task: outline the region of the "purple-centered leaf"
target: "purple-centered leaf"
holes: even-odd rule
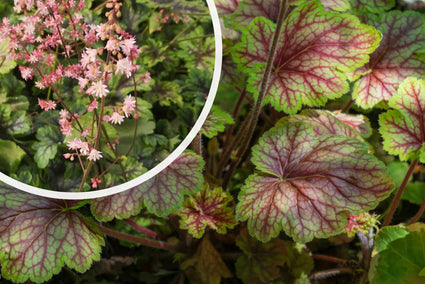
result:
[[[201,129],[201,133],[205,135],[206,137],[211,138],[217,135],[217,134],[225,129],[225,125],[234,123],[234,121],[231,115],[223,111],[217,106],[212,106],[211,110]]]
[[[400,83],[409,76],[413,76],[422,77],[425,71],[425,61],[417,55],[425,49],[425,22],[422,14],[411,11],[404,12],[396,11],[392,11],[379,16],[370,16],[366,21],[366,23],[373,26],[382,33],[383,39],[380,45],[373,54],[371,54],[369,62],[350,75],[352,80],[359,78],[354,87],[353,96],[357,104],[363,108],[371,108],[381,101],[389,99],[395,94]]]
[[[144,204],[148,211],[159,216],[164,216],[181,207],[183,203],[183,195],[196,192],[201,188],[203,181],[203,177],[201,171],[204,165],[203,159],[197,154],[187,151],[182,154],[171,164],[161,172],[152,178],[138,186],[121,193],[106,197],[93,200],[91,206],[92,213],[98,220],[107,221],[117,218],[121,219],[129,217],[136,214],[141,210]]]
[[[0,257],[2,268],[2,276],[15,282],[24,282],[30,280],[37,283],[46,281],[59,272],[64,265],[83,273],[89,269],[93,260],[100,260],[101,245],[105,244],[102,236],[91,221],[72,208],[77,205],[77,201],[68,201],[49,199],[25,193],[19,190],[1,186],[0,191]]]
[[[353,71],[368,61],[370,53],[374,51],[379,44],[380,34],[372,27],[361,24],[356,16],[325,11],[319,1],[311,1],[297,8],[290,13],[283,24],[283,29],[277,47],[276,55],[266,96],[265,103],[269,102],[278,110],[282,110],[290,114],[296,113],[303,105],[314,106],[322,105],[330,98],[336,98],[347,92],[349,88],[346,77],[341,71]],[[268,56],[269,48],[275,28],[275,24],[264,18],[260,17],[253,20],[244,31],[242,37],[242,42],[235,46],[233,53],[234,59],[238,64],[240,70],[250,74],[248,89],[257,96]]]
[[[186,199],[182,208],[176,213],[181,217],[180,224],[181,229],[187,229],[190,234],[197,238],[201,238],[204,233],[207,226],[215,230],[221,234],[225,234],[228,228],[233,228],[237,223],[234,214],[234,209],[228,206],[228,203],[232,201],[232,197],[225,192],[219,187],[209,190],[209,186],[205,185],[201,191],[191,196]]]
[[[259,144],[253,147],[253,156],[252,161],[260,172],[249,176],[239,195],[239,202],[237,206],[237,218],[241,221],[248,220],[248,227],[250,234],[265,242],[278,235],[282,229],[297,242],[306,242],[316,237],[326,237],[339,233],[346,224],[346,219],[349,213],[355,214],[371,209],[380,201],[387,197],[393,188],[393,181],[385,172],[385,166],[376,158],[368,152],[368,145],[358,139],[339,135],[315,136],[313,129],[304,123],[297,122],[283,125],[266,133],[260,140]]]
[[[393,155],[399,155],[400,161],[405,161],[409,159],[414,159],[419,157],[421,162],[425,162],[425,81],[414,78],[407,78],[400,86],[398,90],[398,94],[394,96],[389,100],[389,105],[395,110],[390,110],[380,116],[379,120],[380,128],[380,132],[384,139],[383,146],[386,151]]]

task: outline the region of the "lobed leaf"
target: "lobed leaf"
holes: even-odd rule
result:
[[[237,10],[240,0],[216,0],[214,1],[219,15],[221,16],[229,14],[231,14]]]
[[[28,194],[18,190],[2,186],[0,190],[0,257],[2,268],[2,277],[21,283],[30,280],[37,283],[46,281],[59,272],[64,265],[83,273],[89,269],[94,260],[100,260],[101,245],[104,245],[103,237],[90,220],[71,208],[78,203],[74,201],[69,201],[50,199]]]
[[[206,137],[211,138],[215,136],[220,132],[221,132],[225,129],[225,125],[227,124],[231,124],[235,123],[231,115],[223,111],[217,106],[212,106],[211,110],[201,129],[201,133],[205,135]]]
[[[181,217],[180,224],[180,229],[187,229],[190,234],[197,238],[201,238],[204,233],[207,226],[215,230],[221,234],[225,234],[228,228],[232,228],[238,224],[235,218],[233,208],[228,207],[228,203],[232,201],[232,197],[225,192],[219,187],[209,190],[209,186],[205,185],[202,190],[186,199],[181,209],[176,213]]]
[[[411,11],[406,12],[392,11],[379,16],[370,16],[366,23],[373,26],[382,33],[383,39],[380,45],[375,52],[371,54],[369,62],[350,75],[352,80],[360,79],[354,84],[353,97],[358,105],[366,109],[371,108],[381,101],[390,99],[395,94],[400,83],[409,76],[415,76],[422,77],[425,71],[425,64],[424,59],[419,57],[419,52],[423,51],[425,47],[425,25],[424,16],[419,13]]]
[[[393,155],[399,155],[400,160],[403,161],[410,159],[420,158],[420,162],[425,162],[424,150],[425,136],[425,81],[414,78],[407,78],[400,86],[398,90],[398,94],[394,96],[390,99],[389,104],[395,110],[390,110],[385,113],[380,115],[379,120],[380,127],[379,130],[384,139],[383,144],[384,149],[389,153]]]
[[[58,145],[62,142],[61,139],[62,137],[59,128],[56,126],[51,125],[47,125],[42,127],[37,130],[36,137],[38,141],[34,143],[32,147],[36,152],[34,156],[34,159],[38,167],[42,169],[47,167],[50,160],[54,159],[57,153]]]
[[[148,211],[159,216],[164,216],[181,207],[183,203],[183,195],[196,192],[200,189],[203,182],[203,177],[201,171],[204,165],[203,159],[199,156],[191,152],[184,152],[171,164],[161,172],[152,178],[138,186],[124,192],[102,198],[94,199],[91,205],[91,211],[96,218],[101,221],[108,221],[114,218],[124,219],[136,214],[142,209],[143,203]]]
[[[325,11],[319,1],[311,1],[297,8],[290,13],[283,24],[283,29],[278,44],[269,86],[266,94],[265,103],[269,102],[278,110],[282,110],[290,114],[296,113],[303,105],[314,106],[321,106],[330,98],[337,98],[349,91],[349,87],[345,75],[339,71],[352,71],[361,66],[369,60],[369,54],[375,50],[379,44],[380,34],[372,27],[361,24],[357,18],[351,15],[337,13]],[[250,74],[248,90],[258,95],[259,88],[268,56],[270,43],[275,29],[275,24],[264,18],[260,17],[253,20],[242,33],[242,42],[236,45],[233,51],[233,56],[240,70]]]
[[[349,213],[355,214],[373,208],[380,201],[387,197],[393,188],[393,181],[385,172],[385,166],[372,155],[368,153],[368,145],[358,139],[337,135],[316,136],[312,128],[303,122],[284,124],[269,131],[261,138],[259,144],[253,147],[253,156],[252,161],[260,172],[249,176],[239,195],[239,202],[237,206],[237,218],[241,221],[248,220],[248,230],[252,235],[265,242],[278,235],[282,229],[297,242],[306,242],[316,237],[327,237],[339,233],[345,225]]]

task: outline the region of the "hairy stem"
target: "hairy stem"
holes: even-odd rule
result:
[[[408,170],[392,203],[388,213],[384,220],[383,225],[383,227],[387,226],[390,224],[393,217],[395,211],[400,201],[401,196],[408,182],[408,181],[414,170],[419,161],[419,159],[415,159],[411,164]]]
[[[124,221],[129,225],[141,233],[145,235],[154,239],[156,239],[158,238],[158,234],[153,231],[141,226],[135,222],[130,219],[125,219]]]
[[[243,143],[239,149],[237,155],[228,172],[226,173],[225,180],[229,180],[234,170],[241,160],[248,148],[256,127],[259,116],[260,116],[263,103],[265,96],[266,96],[270,78],[273,68],[273,64],[275,60],[278,41],[280,36],[288,5],[288,0],[284,0],[280,5],[279,12],[276,29],[274,33],[268,56],[266,65],[263,77],[261,83],[258,98],[253,109]],[[225,187],[224,183],[222,187]]]
[[[315,280],[322,279],[334,276],[340,274],[352,274],[354,273],[352,269],[347,267],[348,268],[337,268],[329,269],[321,271],[316,272],[312,274],[309,278],[311,280]]]
[[[98,225],[98,229],[103,233],[112,237],[133,242],[138,243],[145,246],[162,249],[170,251],[179,252],[183,251],[182,250],[179,245],[172,244],[165,242],[144,238],[139,237],[121,233],[111,229]]]

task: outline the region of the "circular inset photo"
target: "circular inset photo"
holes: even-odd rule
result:
[[[213,0],[178,1],[174,0],[102,1],[82,1],[22,1],[4,17],[0,25],[0,180],[18,189],[42,196],[63,199],[85,199],[102,197],[120,192],[136,186],[154,176],[170,164],[187,148],[199,131],[213,103],[220,75],[222,53],[220,25]]]

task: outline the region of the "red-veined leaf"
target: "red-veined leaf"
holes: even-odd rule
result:
[[[225,234],[228,228],[233,228],[237,223],[234,214],[234,209],[228,206],[228,203],[232,201],[232,197],[226,193],[219,187],[209,190],[209,186],[205,185],[201,191],[191,196],[186,199],[182,208],[176,213],[181,217],[180,224],[180,228],[188,230],[190,234],[197,238],[201,238],[204,233],[207,226],[215,230],[221,234]]]
[[[321,0],[321,3],[327,8],[335,11],[342,12],[349,10],[351,8],[350,1],[348,0]]]
[[[306,242],[316,237],[327,237],[339,233],[345,225],[349,213],[355,214],[373,208],[380,201],[387,197],[393,188],[393,181],[385,172],[385,165],[368,152],[368,145],[358,139],[339,135],[315,136],[313,129],[304,123],[297,122],[289,124],[285,124],[266,133],[260,140],[259,144],[253,147],[253,156],[252,161],[260,172],[250,176],[241,190],[237,207],[237,218],[241,221],[248,220],[248,227],[250,234],[265,242],[278,235],[282,229],[297,242]]]
[[[319,1],[312,1],[297,8],[290,13],[283,24],[283,29],[278,44],[269,86],[266,95],[265,102],[269,102],[278,110],[282,110],[290,114],[296,113],[303,105],[316,106],[322,105],[330,98],[336,98],[347,92],[349,88],[345,75],[339,71],[353,71],[368,61],[370,53],[374,51],[379,44],[380,34],[372,27],[361,24],[355,16],[325,11]],[[242,42],[235,46],[233,54],[235,60],[242,71],[250,74],[248,90],[257,95],[268,56],[269,48],[275,28],[275,24],[264,18],[260,17],[253,20],[244,31],[242,37]]]
[[[103,238],[90,219],[83,216],[71,207],[76,206],[77,201],[69,201],[50,199],[28,194],[16,189],[7,188],[3,185],[0,191],[0,255],[3,277],[10,279],[15,282],[24,282],[28,280],[39,283],[48,280],[55,274],[59,273],[64,265],[83,273],[89,269],[93,261],[100,259],[101,246],[104,242]]]
[[[144,204],[148,211],[159,216],[164,216],[181,207],[183,203],[183,195],[196,192],[201,188],[203,181],[203,177],[201,172],[204,162],[201,157],[191,152],[184,152],[171,164],[161,172],[152,178],[138,186],[121,193],[106,197],[93,200],[91,206],[92,213],[98,220],[107,221],[117,218],[121,219],[129,217],[136,214],[141,210]]]
[[[425,110],[425,81],[414,78],[407,78],[400,86],[397,94],[390,99],[389,104],[395,110],[390,110],[380,116],[379,122],[380,126],[380,132],[384,138],[383,145],[386,151],[393,155],[399,155],[400,160],[403,161],[420,157],[420,162],[425,162]]]
[[[214,1],[219,15],[221,16],[229,14],[231,14],[237,10],[240,0],[216,0]]]
[[[352,80],[362,77],[356,83],[354,87],[353,96],[357,104],[363,108],[371,108],[381,101],[389,99],[395,94],[400,83],[409,76],[415,76],[422,77],[425,71],[425,61],[417,55],[425,49],[425,22],[422,14],[411,11],[405,12],[393,11],[379,16],[370,16],[366,23],[375,27],[382,32],[383,39],[380,45],[377,49],[370,57],[370,61],[350,75]]]
[[[378,14],[386,11],[390,9],[395,6],[395,1],[393,0],[351,0],[351,6],[353,10],[359,13],[363,13],[370,12]],[[337,0],[332,0],[335,1],[339,1]]]

